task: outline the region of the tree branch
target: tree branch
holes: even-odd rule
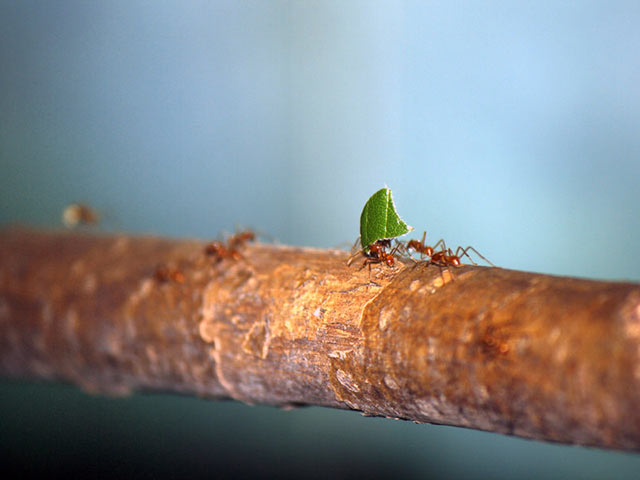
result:
[[[92,391],[121,395],[132,390],[172,391],[214,398],[231,397],[245,402],[286,406],[305,404],[360,410],[364,414],[467,427],[543,440],[640,451],[640,288],[639,284],[590,281],[491,268],[465,266],[449,270],[423,264],[390,268],[382,264],[360,270],[361,261],[346,267],[346,252],[250,244],[241,249],[241,257],[217,261],[204,253],[203,242],[157,238],[0,230],[0,375],[66,380]]]

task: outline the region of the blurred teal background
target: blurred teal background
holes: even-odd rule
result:
[[[443,237],[451,245],[473,245],[497,265],[509,268],[603,279],[640,280],[640,89],[640,3],[635,1],[521,2],[157,1],[0,1],[0,222],[56,227],[65,204],[84,200],[105,214],[104,230],[208,238],[242,225],[270,233],[286,244],[329,247],[356,240],[360,210],[371,193],[388,184],[403,218],[434,241]],[[355,478],[393,475],[401,478],[638,478],[640,455],[544,444],[475,431],[360,417],[357,413],[310,408],[293,411],[159,395],[114,399],[89,396],[69,387],[6,381],[0,385],[0,455],[33,473],[58,474],[83,465],[87,472],[140,476],[214,474],[322,478]]]

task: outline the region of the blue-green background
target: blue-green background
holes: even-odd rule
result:
[[[496,264],[510,268],[604,279],[640,280],[640,3],[633,1],[438,2],[322,1],[104,1],[0,1],[0,222],[55,226],[66,203],[82,200],[104,212],[103,229],[208,238],[241,224],[269,233],[285,244],[331,247],[356,239],[360,210],[371,193],[388,184],[403,218],[434,241],[443,236],[450,245],[473,245]],[[292,411],[158,395],[117,399],[89,396],[72,388],[6,381],[0,385],[0,452],[6,461],[49,476],[72,468],[151,476],[163,473],[227,475],[359,478],[386,475],[411,478],[638,478],[640,456],[534,442],[468,430],[360,417],[357,413],[311,408]]]

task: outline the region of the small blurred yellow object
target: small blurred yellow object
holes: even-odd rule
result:
[[[98,212],[85,204],[74,203],[67,206],[64,210],[62,216],[62,220],[65,226],[71,229],[83,225],[95,225],[100,221],[100,216]]]

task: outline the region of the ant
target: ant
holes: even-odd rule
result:
[[[228,238],[226,246],[223,242],[218,241],[214,241],[207,244],[204,250],[205,254],[212,257],[215,257],[217,261],[225,259],[239,260],[243,258],[243,257],[238,250],[244,246],[247,242],[254,241],[256,237],[255,233],[251,231],[243,231],[235,234]]]
[[[421,240],[409,240],[403,248],[407,253],[411,249],[424,256],[430,257],[428,262],[442,267],[461,266],[461,258],[466,256],[470,260],[473,265],[478,265],[471,257],[468,252],[472,251],[490,265],[496,266],[482,255],[472,246],[467,246],[466,248],[458,247],[454,253],[451,249],[446,247],[445,241],[441,238],[433,247],[425,245],[426,231],[425,231]],[[437,250],[440,245],[441,249]]]
[[[473,265],[478,265],[467,252],[472,251],[490,265],[495,267],[495,265],[471,246],[464,248],[458,246],[454,254],[450,248],[444,248],[440,251],[434,252],[430,259],[430,263],[440,266],[444,266],[448,267],[453,266],[457,267],[462,265],[461,258],[466,256],[470,260]]]
[[[177,283],[184,283],[185,279],[184,275],[181,271],[176,268],[170,268],[163,266],[158,266],[155,271],[153,276],[155,280],[159,283],[164,283],[170,280]]]
[[[382,239],[375,242],[369,246],[368,252],[363,252],[366,258],[363,266],[379,263],[386,263],[388,267],[393,267],[395,263],[395,259],[393,254],[397,251],[398,247],[392,249],[390,253],[386,253],[386,249],[391,247],[391,241],[388,239]]]
[[[248,242],[256,241],[256,234],[252,231],[242,231],[233,235],[229,238],[227,242],[229,249],[234,250],[242,247]]]
[[[347,265],[350,265],[356,256],[361,253],[365,258],[362,268],[368,265],[370,272],[371,264],[385,263],[387,266],[392,267],[395,265],[395,259],[394,254],[398,251],[399,246],[394,247],[390,252],[387,252],[387,248],[391,248],[391,239],[380,239],[367,247],[367,249],[362,248],[351,256],[347,262]],[[356,244],[361,240],[357,239]]]
[[[242,258],[242,256],[236,249],[226,247],[223,242],[217,241],[213,241],[206,245],[204,251],[206,255],[213,257],[218,261],[225,259],[229,259],[238,260]]]

